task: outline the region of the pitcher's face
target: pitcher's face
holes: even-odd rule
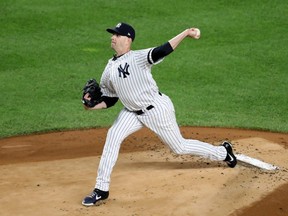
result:
[[[111,38],[111,48],[115,50],[117,53],[122,50],[127,49],[128,46],[130,49],[131,42],[132,40],[129,38],[128,37],[116,34],[113,34]]]

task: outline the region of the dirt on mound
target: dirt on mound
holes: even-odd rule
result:
[[[288,189],[288,150],[288,134],[235,129],[182,127],[181,132],[185,138],[196,139],[218,145],[224,140],[231,140],[236,153],[242,153],[281,167],[276,171],[266,171],[240,162],[234,169],[228,168],[226,164],[188,155],[181,156],[173,154],[149,129],[142,129],[128,137],[123,143],[120,152],[119,158],[113,172],[109,198],[104,205],[87,208],[81,205],[81,201],[94,187],[97,169],[107,132],[107,128],[60,132],[5,138],[0,140],[0,189],[1,193],[0,202],[1,215],[5,216],[16,215],[38,216],[53,215],[128,215],[220,215],[254,215],[288,215],[287,199]]]

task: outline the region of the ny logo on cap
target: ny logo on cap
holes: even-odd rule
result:
[[[122,24],[123,23],[118,23],[116,26],[116,28],[120,28]]]

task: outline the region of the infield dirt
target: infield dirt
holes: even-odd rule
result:
[[[178,156],[174,154],[148,129],[143,129],[127,138],[122,145],[119,158],[113,172],[109,199],[101,206],[85,207],[81,205],[82,198],[90,193],[95,183],[96,174],[107,131],[105,128],[75,131],[71,131],[6,138],[0,140],[0,215],[50,216],[67,215],[71,216],[88,215],[128,215],[132,216],[161,215],[187,215],[200,216],[211,215],[215,216],[236,215],[271,216],[288,215],[288,134],[234,129],[182,127],[181,131],[184,137],[196,139],[218,145],[225,140],[231,140],[236,153],[243,153],[280,167],[279,171],[266,171],[241,163],[232,169],[222,162],[213,162],[206,159],[188,155]]]

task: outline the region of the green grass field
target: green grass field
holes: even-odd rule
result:
[[[288,45],[288,7],[284,0],[242,0],[197,1],[125,0],[121,1],[87,0],[80,1],[72,0],[1,0],[0,5],[0,88],[1,92],[0,105],[0,137],[5,137],[29,133],[95,127],[105,127],[111,125],[122,107],[121,103],[110,109],[91,112],[84,111],[81,102],[81,91],[86,80],[93,77],[99,80],[108,59],[114,53],[110,48],[110,35],[104,30],[122,21],[132,24],[136,30],[136,39],[133,45],[134,49],[146,48],[162,44],[186,28],[194,26],[201,28],[202,37],[199,41],[187,39],[162,63],[154,67],[153,74],[161,91],[169,95],[174,103],[179,125],[222,127],[231,127],[288,132],[288,77],[287,73]]]

